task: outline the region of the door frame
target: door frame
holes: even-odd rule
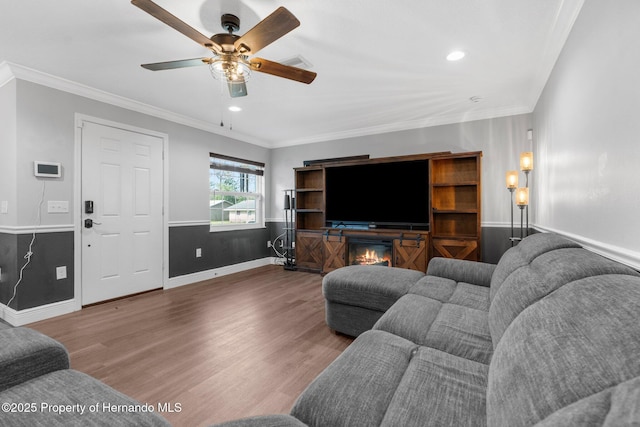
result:
[[[95,117],[75,112],[74,127],[74,208],[73,217],[74,231],[74,307],[76,311],[82,309],[82,181],[82,125],[87,122],[160,138],[162,142],[162,174],[163,178],[162,187],[162,251],[163,255],[162,266],[162,288],[167,290],[169,277],[168,266],[169,257],[168,244],[168,237],[169,233],[168,220],[169,209],[168,204],[168,190],[169,186],[168,177],[168,134],[150,130],[139,127]]]

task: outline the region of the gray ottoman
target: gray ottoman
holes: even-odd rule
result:
[[[419,271],[390,267],[354,265],[341,268],[328,273],[323,279],[323,291],[326,307],[326,323],[331,329],[344,334],[356,337],[372,327],[387,309],[409,290],[417,281],[426,275]]]

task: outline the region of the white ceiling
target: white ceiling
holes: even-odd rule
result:
[[[247,84],[249,96],[232,100],[220,83],[212,78],[207,66],[155,72],[142,69],[138,64],[210,56],[206,49],[132,5],[128,0],[3,1],[0,7],[0,58],[32,80],[58,81],[58,86],[75,86],[122,105],[266,147],[277,147],[532,112],[584,0],[242,0],[156,0],[158,4],[206,35],[223,32],[218,21],[222,13],[236,13],[241,19],[241,35],[281,5],[289,9],[301,22],[301,26],[259,52],[257,56],[280,62],[301,55],[319,75],[311,86],[255,72]],[[466,57],[457,63],[445,60],[446,54],[455,49],[466,51]],[[233,104],[244,110],[233,114],[226,109]],[[470,97],[481,97],[479,102],[471,102]]]

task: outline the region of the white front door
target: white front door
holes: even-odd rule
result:
[[[81,202],[82,216],[82,305],[88,304],[163,287],[163,242],[163,140],[158,137],[84,121],[81,140],[82,160]]]

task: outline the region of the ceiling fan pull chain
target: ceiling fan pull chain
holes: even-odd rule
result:
[[[224,113],[224,85],[222,80],[220,80],[220,107],[220,127],[224,127],[223,117]]]

